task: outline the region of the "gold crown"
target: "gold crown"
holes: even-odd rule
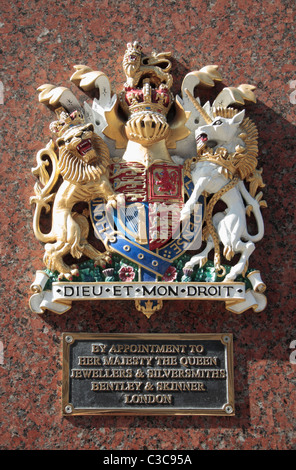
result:
[[[212,149],[208,149],[208,151],[202,151],[198,152],[198,157],[196,157],[195,161],[206,161],[214,163],[219,165],[223,167],[223,172],[224,176],[231,179],[237,175],[240,179],[244,179],[255,171],[257,165],[256,150],[250,149],[248,145],[245,149],[239,145],[237,145],[234,153],[229,153],[225,148],[221,147],[215,150],[214,153]]]
[[[223,167],[227,172],[229,177],[232,178],[237,172],[238,157],[240,156],[240,152],[229,153],[225,148],[219,147],[213,154],[210,149],[206,153],[201,153],[197,159],[199,161],[208,161],[219,165]]]
[[[143,80],[143,88],[130,88],[121,93],[120,97],[121,107],[129,117],[139,113],[157,113],[166,116],[173,102],[173,96],[166,85],[160,84],[159,88],[153,88],[150,84],[149,78]]]
[[[80,111],[76,110],[69,114],[64,107],[60,107],[55,110],[58,120],[51,123],[49,127],[51,132],[55,133],[59,137],[67,131],[71,127],[79,125],[85,122],[83,115]]]
[[[129,42],[128,44],[127,42],[127,48],[126,53],[133,54],[133,53],[141,55],[142,53],[142,47],[139,43],[138,41],[134,41],[133,43]]]

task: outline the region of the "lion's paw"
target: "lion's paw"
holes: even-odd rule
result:
[[[73,276],[72,276],[71,272],[66,272],[68,273],[60,273],[58,276],[58,281],[63,281],[61,280],[65,279],[69,281],[72,281],[73,280]]]
[[[107,204],[107,210],[111,207],[115,209],[117,206],[118,205],[123,205],[125,202],[125,197],[123,193],[118,193],[120,194],[115,194],[111,196],[108,197]]]
[[[106,264],[110,264],[112,260],[112,259],[110,255],[111,254],[105,253],[101,255],[94,260],[94,266],[99,266],[103,268],[107,267],[106,266]]]
[[[73,264],[72,266],[71,264],[71,271],[70,271],[72,276],[79,276],[79,269],[78,265]]]

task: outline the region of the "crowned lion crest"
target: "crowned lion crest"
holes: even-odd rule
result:
[[[246,114],[245,104],[255,103],[254,86],[247,84],[223,88],[213,101],[202,104],[202,90],[214,87],[222,78],[217,65],[207,65],[184,76],[179,96],[173,94],[171,52],[144,54],[139,42],[127,43],[123,59],[124,85],[119,93],[113,92],[107,75],[84,65],[75,65],[70,81],[93,98],[81,104],[69,88],[47,84],[38,87],[39,101],[54,110],[55,118],[50,125],[51,141],[37,153],[37,164],[32,170],[37,180],[31,202],[34,207],[33,230],[37,239],[44,244],[43,268],[38,271],[32,286],[31,309],[39,314],[48,309],[59,314],[69,310],[74,300],[134,300],[137,309],[149,317],[162,308],[163,301],[176,299],[223,300],[228,311],[240,313],[251,308],[257,312],[266,307],[265,286],[257,266],[252,266],[251,259],[255,246],[264,236],[264,225],[261,211],[264,207],[262,168],[258,167],[258,132],[255,124]],[[47,222],[51,227],[45,230]]]

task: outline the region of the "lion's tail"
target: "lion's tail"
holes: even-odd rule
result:
[[[47,207],[40,200],[39,203],[35,200],[32,201],[33,197],[31,199],[31,203],[36,202],[36,206],[33,221],[33,230],[36,238],[41,242],[45,243],[49,243],[53,242],[57,239],[56,238],[52,232],[52,231],[47,234],[43,233],[40,228],[40,220],[41,212],[43,207]],[[50,196],[55,196],[55,194],[54,194]]]
[[[36,204],[33,221],[33,230],[36,237],[41,242],[46,243],[55,241],[55,237],[53,233],[44,234],[40,229],[40,219],[43,208],[47,214],[50,210],[50,203],[55,199],[55,193],[51,192],[57,181],[59,175],[58,160],[54,148],[54,144],[51,140],[46,147],[38,152],[36,158],[37,162],[37,166],[32,169],[32,173],[40,179],[35,185],[34,188],[35,195],[30,198],[30,204]],[[52,166],[51,173],[50,176],[47,169],[49,164],[49,160]]]

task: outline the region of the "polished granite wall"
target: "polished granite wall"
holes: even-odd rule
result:
[[[296,338],[293,264],[295,243],[293,170],[295,159],[295,100],[290,82],[296,79],[295,48],[295,4],[291,0],[255,1],[195,0],[141,1],[13,1],[3,0],[1,4],[1,76],[4,93],[0,103],[1,119],[1,292],[0,339],[3,343],[4,357],[0,366],[1,382],[0,449],[158,449],[226,449],[235,450],[262,449],[293,449],[295,445],[295,365],[290,360],[290,342]],[[259,132],[260,165],[264,170],[264,196],[269,206],[264,211],[266,233],[249,262],[261,271],[267,286],[268,307],[259,314],[250,309],[240,316],[225,310],[223,302],[184,301],[166,301],[162,310],[148,319],[135,309],[133,301],[76,302],[70,311],[59,317],[50,311],[39,316],[28,309],[29,289],[36,270],[42,268],[43,247],[34,237],[32,230],[32,209],[29,202],[35,180],[31,173],[37,151],[49,140],[50,111],[38,102],[37,87],[44,83],[68,86],[74,64],[86,64],[107,74],[115,90],[119,92],[124,80],[121,64],[126,42],[139,39],[145,51],[171,51],[173,58],[174,92],[178,94],[184,74],[208,64],[218,64],[226,86],[250,83],[256,86],[257,104],[250,107],[248,115],[256,122]],[[114,417],[86,416],[65,418],[61,416],[61,335],[63,331],[118,333],[161,333],[232,332],[234,336],[234,368],[236,415],[232,417],[179,416],[175,417]]]

